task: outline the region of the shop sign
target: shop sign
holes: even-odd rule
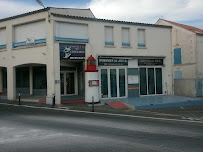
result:
[[[34,46],[35,44],[35,39],[31,37],[32,38],[27,38],[26,41],[26,46]]]
[[[138,65],[141,66],[163,66],[163,59],[138,59]]]
[[[99,58],[98,61],[98,65],[101,66],[127,66],[128,64],[128,60],[126,59],[119,59],[105,58]]]
[[[59,44],[60,52],[60,59],[63,60],[78,60],[85,59],[85,45],[83,44],[69,44],[61,43]]]

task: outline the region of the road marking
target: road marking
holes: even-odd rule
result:
[[[203,124],[203,122],[201,121],[184,120],[175,119],[165,118],[157,118],[153,117],[137,116],[131,115],[121,114],[105,113],[99,112],[95,112],[83,111],[77,110],[61,109],[57,108],[41,107],[32,106],[24,105],[17,105],[6,103],[0,103],[0,105],[7,105],[19,107],[24,107],[38,109],[44,109],[48,110],[63,111],[71,112],[84,113],[90,114],[105,115],[114,116],[127,117],[134,118],[149,119],[156,120],[171,121],[182,122],[197,123]]]

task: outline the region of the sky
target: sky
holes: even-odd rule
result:
[[[203,30],[203,0],[41,0],[46,7],[56,7],[79,8],[90,8],[94,14],[98,18],[109,19],[136,22],[147,23],[151,23],[153,24],[160,18],[180,23],[197,27]],[[44,8],[38,4],[35,0],[0,0],[0,19],[3,18],[12,16],[39,9]]]

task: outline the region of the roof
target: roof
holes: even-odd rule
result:
[[[121,21],[117,20],[113,20],[103,19],[95,18],[94,16],[90,17],[86,15],[84,16],[77,16],[65,15],[61,13],[59,14],[60,13],[55,13],[55,11],[51,11],[53,12],[51,14],[55,16],[62,17],[70,18],[75,19],[87,20],[92,21],[96,21],[112,23],[129,24],[133,25],[150,26],[155,27],[168,28],[172,28],[172,26],[161,25],[145,23],[133,22]],[[48,11],[52,9],[56,9],[54,10],[58,9],[54,7],[49,7],[45,8],[33,11],[18,15],[14,16],[1,19],[0,18],[0,22],[1,22],[13,19],[22,17],[38,13]],[[90,9],[85,9],[69,8],[57,8],[60,9],[67,9],[84,10],[89,10],[91,16],[91,12],[93,14],[91,11]]]
[[[72,14],[79,15],[85,17],[90,17],[95,18],[95,17],[91,10],[90,9],[86,9],[72,8],[61,8],[51,7],[47,7],[42,9],[41,9],[25,13],[9,17],[1,19],[0,18],[0,22],[1,22],[13,19],[22,17],[30,15],[35,14],[42,12],[50,11],[54,13],[62,14],[67,15],[65,14],[74,15]]]
[[[186,25],[178,23],[163,19],[161,19],[161,20],[168,22],[172,24],[180,27],[195,33],[203,34],[203,30],[195,27],[193,26]]]
[[[155,24],[144,23],[134,22],[123,21],[115,20],[104,19],[94,18],[87,17],[75,16],[66,15],[51,13],[52,15],[58,17],[62,17],[74,19],[78,19],[92,21],[106,22],[111,23],[127,24],[134,25],[149,26],[155,27],[168,28],[172,28],[172,26],[161,25]]]

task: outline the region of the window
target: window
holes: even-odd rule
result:
[[[63,41],[76,42],[80,42],[87,43],[88,41],[88,25],[86,24],[79,24],[63,22],[56,22],[55,27],[55,41]]]
[[[130,46],[129,33],[129,28],[122,28],[122,46]]]
[[[125,68],[117,68],[111,67],[113,68],[109,68],[101,69],[101,98],[107,98],[122,97],[126,97],[127,87],[127,81],[126,77],[127,73]]]
[[[105,26],[105,45],[114,45],[113,38],[113,27],[107,26]]]
[[[137,35],[138,37],[137,36],[138,42],[138,47],[146,47],[145,33],[145,29],[138,29],[137,33],[138,31]]]
[[[0,49],[5,49],[6,47],[6,28],[2,28],[1,30],[0,28]]]
[[[157,68],[151,67],[153,68],[148,67],[150,68],[140,68],[140,95],[148,95],[159,94],[163,94],[162,73],[162,68]]]
[[[174,50],[174,64],[181,64],[182,63],[181,58],[181,48],[177,48],[175,49]]]

